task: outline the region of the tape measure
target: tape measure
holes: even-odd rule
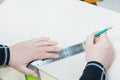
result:
[[[51,63],[55,62],[59,60],[61,60],[74,55],[81,53],[85,51],[85,43],[83,42],[84,43],[80,43],[69,47],[65,48],[60,52],[54,53],[60,56],[59,57],[58,59],[46,59],[39,61],[39,63],[37,65],[33,66],[32,65],[28,66],[29,68],[36,72],[39,76],[38,78],[34,78],[29,76],[26,76],[26,80],[41,80],[38,68],[36,68],[50,63]],[[36,67],[35,68],[35,66],[36,66]]]
[[[40,60],[38,66],[37,64],[38,67],[41,66],[51,63],[52,63],[59,60],[72,56],[80,53],[85,51],[85,48],[84,43],[80,43],[78,44],[65,48],[60,52],[54,53],[60,56],[58,57],[60,58],[54,59],[45,59],[41,61]]]
[[[32,76],[25,75],[26,80],[41,80],[38,68],[37,67],[30,64],[29,63],[28,68],[30,68],[31,69],[38,74],[38,78],[30,77]]]

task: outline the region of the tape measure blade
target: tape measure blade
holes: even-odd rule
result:
[[[59,60],[72,56],[83,52],[85,51],[84,44],[85,43],[80,43],[75,45],[62,49],[64,50],[60,51],[62,52],[54,53],[59,55],[59,58],[57,59],[45,59],[39,63],[39,66],[45,65]]]

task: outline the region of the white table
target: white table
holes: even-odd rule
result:
[[[120,22],[120,15],[119,13],[108,10],[98,7],[85,3],[81,2],[78,0],[5,0],[0,6],[0,43],[5,44],[12,45],[18,42],[19,42],[30,39],[43,36],[49,36],[52,40],[56,40],[59,42],[59,46],[63,47],[63,48],[83,41],[84,39],[85,41],[86,36],[93,32],[93,31],[105,28],[107,26],[113,26],[112,30],[108,32],[109,36],[109,37],[115,48],[116,54],[116,56],[113,64],[109,70],[108,73],[108,80],[116,80],[120,79],[119,69],[120,67],[120,63],[119,65],[120,59],[120,49],[119,51],[120,43],[120,36],[119,38],[120,30],[120,25],[119,20]],[[47,65],[40,68],[42,69],[48,73],[52,75],[53,75],[60,80],[75,80],[79,78],[84,68],[86,62],[85,61],[85,54],[83,53],[57,62],[52,64]],[[0,77],[5,76],[5,73],[3,76],[0,72]],[[15,78],[11,80],[20,80],[17,78]],[[10,76],[9,79],[5,78],[6,80],[10,80]],[[8,74],[12,75],[10,71]]]

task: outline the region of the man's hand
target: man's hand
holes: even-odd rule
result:
[[[12,67],[25,74],[28,75],[35,77],[37,77],[37,74],[31,70],[27,68],[27,66],[31,61],[40,59],[51,58],[56,58],[60,57],[52,52],[58,52],[62,50],[61,48],[57,47],[56,48],[57,42],[53,41],[49,41],[49,38],[45,37],[42,38],[36,39],[20,43],[17,44],[10,47],[10,60],[9,65]]]
[[[105,33],[96,38],[94,38],[94,34],[95,36],[94,32],[93,34],[87,37],[86,44],[86,58],[87,62],[94,61],[100,62],[107,70],[109,68],[113,60],[114,56],[114,50],[112,45],[110,41],[108,40],[107,33]]]

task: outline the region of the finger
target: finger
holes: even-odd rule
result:
[[[37,47],[42,46],[54,46],[58,44],[56,41],[42,41],[38,42],[35,44]]]
[[[48,58],[52,58],[55,59],[59,57],[60,56],[54,53],[44,53],[40,54],[42,53],[38,54],[37,55],[35,58],[35,60],[39,60]]]
[[[97,38],[94,38],[94,43],[95,43],[99,41],[99,37],[95,37]],[[96,31],[91,34],[94,35],[100,31]]]
[[[86,40],[86,48],[88,46],[92,46],[94,43],[94,35],[92,34],[93,35],[89,35]]]
[[[23,71],[22,72],[27,75],[37,78],[38,77],[37,73],[36,73],[30,69],[26,67],[23,67],[22,69]]]
[[[57,55],[54,53],[43,53],[45,54],[41,57],[42,56],[38,56],[43,59],[50,58],[51,58],[55,59],[59,57],[59,55]]]
[[[95,44],[96,43],[100,40],[100,37],[96,37],[94,40]]]
[[[48,47],[44,46],[46,47],[40,47],[36,48],[40,51],[47,52],[59,52],[63,49],[59,47],[58,47],[46,46]]]
[[[31,40],[34,42],[43,41],[48,41],[50,39],[47,37],[43,37],[35,39]]]
[[[108,37],[107,33],[104,33],[100,35],[100,40],[108,41]]]
[[[62,48],[58,47],[49,47],[45,50],[48,52],[58,52],[62,50]]]

